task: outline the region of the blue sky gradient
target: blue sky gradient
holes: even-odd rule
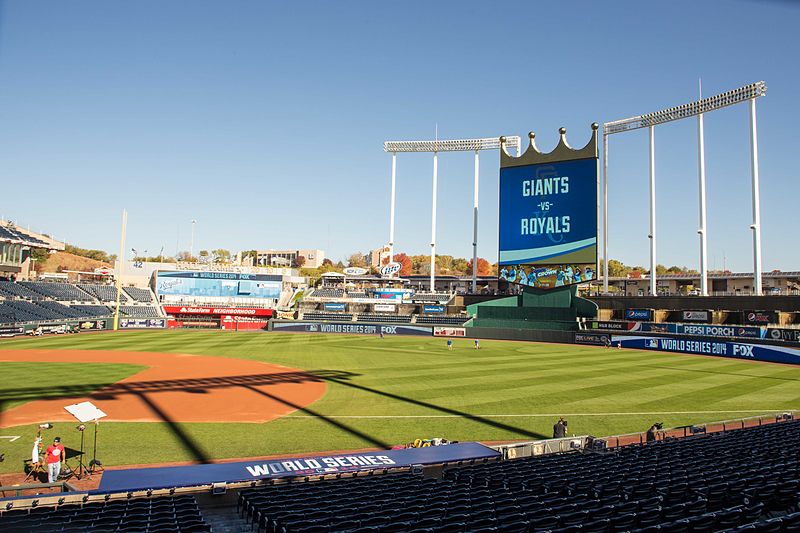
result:
[[[116,251],[122,207],[129,209],[129,248],[171,254],[189,247],[190,219],[198,220],[195,249],[323,248],[335,259],[382,245],[388,238],[390,157],[381,150],[386,139],[432,138],[437,123],[441,139],[536,133],[540,149],[552,149],[560,126],[567,126],[569,143],[580,146],[589,138],[589,124],[650,112],[696,99],[701,76],[705,96],[763,79],[770,89],[758,103],[764,268],[800,269],[800,251],[796,245],[797,176],[796,147],[799,75],[796,34],[800,18],[798,3],[733,0],[714,2],[519,2],[508,4],[461,2],[319,2],[285,3],[232,1],[47,2],[4,1],[0,17],[0,215],[80,246]],[[706,116],[710,268],[752,270],[749,143],[747,106],[737,106]],[[698,267],[696,121],[689,120],[656,129],[659,263]],[[610,160],[611,257],[633,264],[648,263],[647,132],[612,137]],[[440,155],[438,251],[459,256],[471,255],[472,154]],[[431,156],[401,155],[398,161],[397,251],[427,254],[430,235]],[[480,255],[496,261],[498,154],[485,152],[482,157]]]

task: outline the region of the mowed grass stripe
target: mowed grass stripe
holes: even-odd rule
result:
[[[312,371],[337,371],[349,374],[345,379],[327,380],[328,393],[309,408],[323,416],[365,418],[341,418],[345,425],[384,442],[403,443],[421,437],[443,437],[460,440],[508,440],[552,433],[552,413],[575,413],[569,431],[604,435],[645,429],[656,419],[669,425],[688,424],[791,408],[800,404],[800,368],[709,357],[561,345],[492,341],[482,341],[480,350],[473,350],[469,340],[456,340],[456,350],[447,351],[444,339],[416,337],[398,338],[391,337],[206,331],[117,332],[117,333],[0,341],[0,349],[51,348],[165,352],[251,359]],[[356,435],[301,412],[264,424],[177,424],[202,451],[215,458],[225,458],[366,447],[370,445]],[[103,424],[104,460],[112,464],[191,460],[186,449],[165,424]],[[28,443],[18,449],[12,445],[9,457],[20,456],[0,465],[1,472],[30,452]],[[149,445],[130,452],[130,442],[145,442]],[[34,428],[11,428],[19,434],[32,434]],[[0,373],[0,383],[8,380]]]

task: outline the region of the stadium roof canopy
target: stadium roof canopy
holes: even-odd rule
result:
[[[38,234],[22,228],[10,221],[4,221],[0,220],[0,242],[23,245],[33,248],[39,248],[53,250],[64,250],[65,244],[55,240],[45,235]]]

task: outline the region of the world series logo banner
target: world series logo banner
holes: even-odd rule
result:
[[[591,281],[597,278],[598,180],[596,129],[593,124],[592,140],[582,149],[576,151],[567,145],[563,128],[559,144],[553,152],[543,154],[537,150],[531,137],[531,145],[521,157],[515,158],[501,150],[499,217],[499,278],[512,283],[539,288],[548,289]]]

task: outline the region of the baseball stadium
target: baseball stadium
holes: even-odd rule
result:
[[[134,248],[148,231],[147,220],[173,208],[160,195],[130,191],[108,201],[116,223],[93,223],[85,235],[55,238],[62,228],[37,230],[0,216],[0,531],[17,532],[391,533],[508,532],[800,532],[800,271],[765,268],[761,248],[777,256],[776,239],[762,238],[757,105],[770,106],[766,82],[757,81],[694,99],[658,95],[666,107],[599,122],[587,115],[579,131],[545,128],[519,137],[506,130],[465,138],[434,138],[369,141],[383,149],[385,167],[369,169],[386,187],[386,221],[358,221],[380,227],[381,241],[374,250],[335,262],[321,249],[195,250],[196,219],[192,218],[189,250],[151,256]],[[748,161],[750,241],[744,244],[752,272],[712,268],[708,248],[704,118],[739,111],[737,154]],[[696,194],[698,231],[691,243],[699,268],[663,268],[657,239],[655,133],[688,123],[697,155]],[[636,231],[647,232],[649,266],[629,268],[610,257],[625,238],[613,231],[616,166],[646,153],[648,194]],[[470,258],[444,255],[437,239],[452,220],[436,211],[463,191],[471,198]],[[432,165],[431,216],[398,200],[397,189],[421,158]],[[430,250],[414,256],[401,252],[395,229],[411,217],[431,226]],[[226,211],[225,219],[288,231],[295,223],[265,211],[254,218]],[[468,159],[468,180],[439,183],[439,165]],[[117,254],[75,246],[99,231],[120,242]],[[323,193],[293,197],[298,218],[326,203]],[[478,217],[481,186],[497,205],[496,217]],[[347,186],[348,199],[359,205],[374,194]],[[491,175],[481,174],[481,157],[498,158]],[[75,217],[76,205],[64,206],[64,217]],[[486,227],[498,240],[484,245]],[[639,135],[646,145],[622,142]]]

